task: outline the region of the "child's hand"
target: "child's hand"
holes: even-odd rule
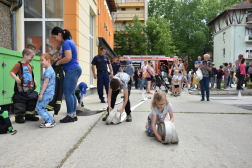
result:
[[[121,109],[117,111],[120,112],[121,115],[123,113],[123,109]]]
[[[17,84],[17,85],[21,86],[21,80],[19,79],[16,80]]]
[[[39,95],[38,99],[41,103],[43,96],[43,95]]]
[[[110,107],[108,107],[109,112],[108,110],[109,114],[110,112],[110,111],[114,110]]]
[[[81,107],[81,104],[77,105],[80,107]]]
[[[160,135],[157,135],[156,137],[159,142],[161,142],[162,138]]]

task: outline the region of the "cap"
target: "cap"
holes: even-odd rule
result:
[[[82,82],[79,84],[79,89],[81,94],[86,94],[86,89],[88,88],[86,83]]]

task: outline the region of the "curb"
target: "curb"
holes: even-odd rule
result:
[[[210,95],[238,95],[239,91],[235,90],[231,91],[233,90],[224,91],[226,90],[214,91],[210,90]],[[245,90],[240,92],[242,93],[240,94],[245,95],[252,95],[252,90]],[[196,90],[194,91],[189,91],[189,94],[194,95],[201,95],[201,91]]]

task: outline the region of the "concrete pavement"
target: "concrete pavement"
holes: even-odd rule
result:
[[[145,126],[148,114],[150,110],[151,100],[148,100],[138,107],[132,112],[133,122],[129,123],[124,122],[118,125],[107,125],[101,120],[103,113],[91,116],[80,116],[78,121],[73,123],[63,124],[57,122],[66,115],[65,105],[63,105],[59,115],[55,117],[57,124],[54,128],[46,129],[38,127],[42,120],[38,122],[29,122],[20,125],[13,122],[13,127],[18,130],[17,135],[1,135],[0,152],[0,167],[97,167],[251,167],[252,146],[250,142],[252,138],[252,126],[251,122],[252,118],[252,111],[242,108],[236,105],[242,103],[251,104],[252,97],[244,97],[244,100],[227,100],[225,99],[200,102],[200,96],[183,93],[180,97],[173,97],[169,96],[169,100],[172,104],[175,120],[175,126],[179,137],[180,143],[173,145],[165,145],[160,143],[154,138],[148,137],[145,131]],[[105,108],[106,104],[99,103],[98,96],[95,94],[84,98],[85,107],[92,110]],[[131,99],[131,107],[141,102],[141,95],[139,90],[132,90]],[[119,109],[122,104],[120,104],[115,107]]]

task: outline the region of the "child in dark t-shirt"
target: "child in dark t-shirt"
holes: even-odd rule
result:
[[[221,88],[221,83],[222,77],[224,74],[223,69],[222,71],[223,67],[222,64],[217,71],[217,90],[220,90]]]

